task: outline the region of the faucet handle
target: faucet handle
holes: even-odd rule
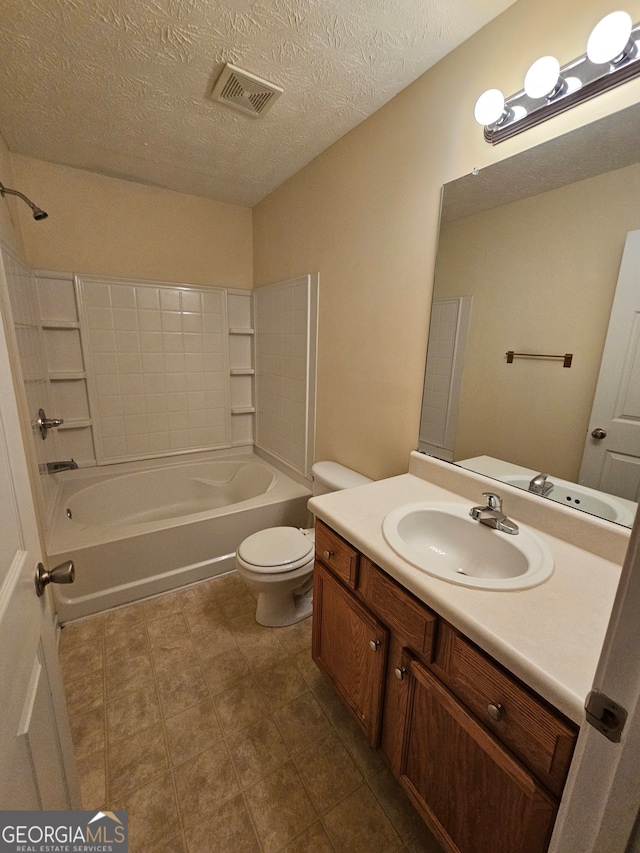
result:
[[[490,492],[483,492],[483,497],[485,497],[487,502],[487,507],[492,510],[500,512],[502,511],[502,498],[500,495]]]

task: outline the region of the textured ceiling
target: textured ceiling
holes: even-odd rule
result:
[[[509,5],[511,0],[218,0],[0,0],[0,130],[11,151],[105,174],[235,203],[253,205],[378,108]],[[256,119],[210,100],[211,89],[225,62],[230,62],[281,86],[285,91],[266,116]]]

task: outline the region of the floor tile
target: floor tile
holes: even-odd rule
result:
[[[242,788],[247,788],[289,760],[290,756],[278,729],[270,716],[262,718],[248,727],[228,737],[230,753]]]
[[[105,706],[100,706],[87,712],[71,716],[70,723],[72,738],[76,759],[80,759],[106,747],[106,740]]]
[[[107,715],[107,735],[110,743],[128,737],[139,731],[160,722],[160,711],[154,683],[119,697],[107,703],[106,707]]]
[[[180,811],[186,828],[192,828],[199,823],[217,806],[238,794],[240,790],[227,748],[224,743],[220,742],[174,768],[174,772]]]
[[[256,681],[270,709],[275,709],[289,702],[308,691],[308,686],[300,674],[297,668],[291,659],[287,657],[272,667],[261,670],[255,674]]]
[[[223,652],[212,657],[208,657],[202,661],[202,667],[207,684],[212,695],[221,693],[247,678],[250,672],[247,664],[243,656],[227,652]]]
[[[331,726],[320,705],[310,691],[278,708],[272,713],[287,746],[294,753],[302,750],[326,736],[331,732]]]
[[[320,821],[317,821],[294,840],[288,844],[282,849],[281,853],[334,853],[334,849]],[[373,848],[369,853],[377,853]]]
[[[217,694],[214,698],[214,702],[222,728],[227,733],[235,732],[248,726],[268,713],[268,708],[254,679],[249,676],[222,693]]]
[[[221,739],[222,735],[219,723],[211,701],[207,701],[193,706],[175,715],[165,719],[166,736],[171,761],[175,764],[183,761],[206,749]]]
[[[262,853],[257,840],[251,819],[242,795],[238,795],[232,799],[209,810],[198,823],[186,830],[186,836],[188,853],[236,853]],[[310,849],[307,853],[316,853]]]
[[[162,844],[164,839],[175,836],[180,827],[178,809],[171,774],[165,773],[132,792],[111,801],[111,810],[128,810],[130,846],[131,853],[145,853]]]
[[[162,618],[147,622],[147,631],[152,649],[162,646],[167,637],[178,638],[189,634],[189,629],[185,618],[181,611],[169,614],[165,614]]]
[[[67,702],[71,715],[79,709],[87,711],[104,704],[105,699],[104,680],[104,671],[99,669],[77,678],[65,680],[65,691]]]
[[[378,853],[397,853],[403,846],[402,841],[376,800],[368,786],[362,785],[323,817],[323,824],[332,843],[337,850],[353,853],[369,853],[374,850]]]
[[[336,734],[332,733],[311,747],[300,752],[293,759],[307,792],[319,813],[324,813],[337,804],[362,783],[363,777],[350,755]]]
[[[105,675],[107,700],[109,701],[141,687],[154,681],[154,675],[149,651],[142,654],[126,657],[106,667]]]
[[[306,829],[316,820],[317,813],[306,793],[292,762],[291,761],[250,788],[247,793],[247,800],[259,838],[266,853],[275,853]]]
[[[405,843],[407,849],[413,853],[440,853],[440,847],[392,775],[387,767],[369,778],[368,783],[381,806]]]
[[[157,683],[158,694],[162,713],[166,716],[170,716],[209,698],[209,692],[203,672],[199,664],[179,669],[175,672],[159,679]]]
[[[88,810],[102,810],[107,808],[106,769],[106,754],[104,750],[100,750],[78,760],[76,764],[81,792],[82,808]]]
[[[170,767],[162,727],[158,725],[153,725],[146,729],[138,732],[131,736],[109,745],[107,752],[109,792],[110,801],[126,793],[140,787],[151,779],[165,772]]]
[[[177,670],[197,664],[199,660],[189,634],[177,637],[167,635],[162,642],[157,642],[151,652],[153,665],[157,678],[172,676]]]

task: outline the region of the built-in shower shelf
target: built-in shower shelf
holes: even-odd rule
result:
[[[230,327],[228,331],[230,335],[254,335],[256,331],[252,328],[236,327]]]
[[[230,375],[254,375],[255,373],[254,368],[230,368]]]
[[[56,373],[49,373],[48,376],[49,380],[53,382],[74,381],[81,381],[87,379],[86,372],[58,372]]]
[[[60,329],[64,330],[69,329],[79,329],[81,324],[77,321],[63,321],[59,320],[51,321],[44,320],[41,325],[43,330],[56,330]]]
[[[254,406],[237,406],[231,408],[231,415],[236,415],[251,414],[255,413],[256,410]]]

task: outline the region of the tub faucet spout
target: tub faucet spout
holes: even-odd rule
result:
[[[47,471],[49,473],[54,473],[67,470],[74,470],[78,468],[78,465],[73,458],[70,460],[66,460],[46,463]]]

